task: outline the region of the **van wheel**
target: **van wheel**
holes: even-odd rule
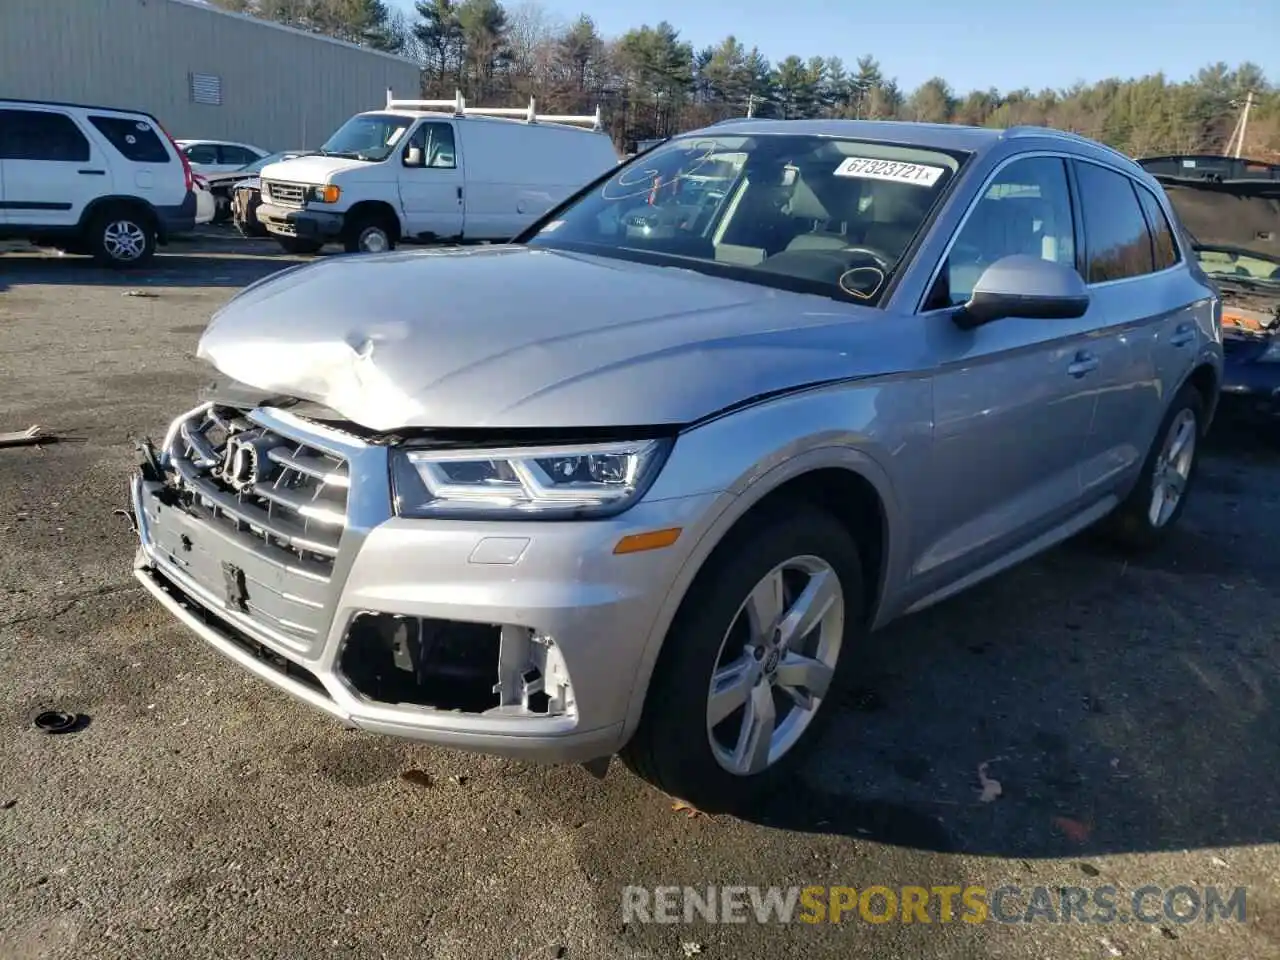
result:
[[[393,250],[396,245],[396,228],[384,214],[366,214],[355,219],[346,232],[344,242],[346,253],[379,253]]]
[[[1100,526],[1099,532],[1116,546],[1128,552],[1145,551],[1157,545],[1178,521],[1185,507],[1199,464],[1199,443],[1204,432],[1205,406],[1202,396],[1194,386],[1187,383],[1177,395],[1166,413],[1138,480],[1130,494]]]
[[[750,519],[720,545],[699,574],[670,629],[646,697],[644,715],[634,736],[621,753],[624,762],[636,773],[664,791],[708,812],[730,810],[793,783],[796,769],[835,711],[831,703],[849,670],[865,628],[860,558],[854,541],[836,519],[815,508],[793,503]]]
[[[99,264],[115,268],[129,268],[141,266],[148,262],[155,254],[157,239],[155,227],[149,217],[129,208],[115,208],[96,213],[89,222],[84,239],[84,246]]]
[[[317,253],[323,246],[321,242],[296,237],[278,236],[277,240],[280,246],[286,253],[300,255],[308,255]]]

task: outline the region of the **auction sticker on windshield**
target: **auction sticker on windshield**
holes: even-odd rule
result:
[[[849,177],[915,184],[926,187],[932,187],[946,170],[942,167],[897,161],[870,158],[848,157],[834,170],[834,175]]]

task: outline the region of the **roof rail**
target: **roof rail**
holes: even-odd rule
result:
[[[602,113],[599,105],[593,115],[576,115],[538,114],[536,107],[536,99],[531,97],[527,108],[469,107],[459,89],[452,100],[396,99],[388,87],[385,109],[405,109],[435,111],[449,110],[455,117],[479,116],[521,119],[530,124],[547,123],[590,127],[597,132],[603,131]]]

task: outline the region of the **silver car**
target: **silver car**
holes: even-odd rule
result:
[[[1091,141],[1043,129],[990,130],[902,123],[742,120],[676,138],[593,183],[508,245],[333,258],[288,270],[246,288],[212,318],[198,350],[222,377],[200,405],[176,418],[158,449],[146,444],[131,492],[141,540],[136,576],[182,623],[239,665],[354,728],[513,757],[593,765],[617,752],[646,779],[702,808],[721,809],[780,783],[814,741],[879,626],[951,595],[1095,524],[1120,547],[1149,548],[1178,520],[1195,474],[1197,448],[1215,409],[1222,366],[1219,296],[1200,271],[1160,186],[1129,159]],[[687,189],[714,168],[717,191]]]

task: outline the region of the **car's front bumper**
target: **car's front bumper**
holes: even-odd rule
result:
[[[1240,414],[1280,417],[1280,363],[1259,360],[1280,334],[1273,334],[1270,338],[1262,336],[1229,340],[1223,344],[1226,348],[1221,391],[1221,403],[1228,411]]]
[[[655,620],[692,545],[683,539],[670,548],[615,556],[613,546],[630,532],[696,525],[714,498],[702,496],[640,504],[617,519],[581,522],[485,522],[408,520],[390,516],[388,491],[359,493],[329,583],[313,595],[315,639],[284,635],[273,620],[233,602],[221,587],[219,567],[241,569],[260,608],[276,613],[280,598],[269,592],[274,573],[242,536],[166,500],[164,484],[139,474],[130,483],[140,542],[134,571],[142,584],[184,624],[231,660],[304,702],[356,728],[444,745],[541,761],[578,762],[612,754],[622,745],[627,712]],[[511,705],[475,712],[372,700],[353,687],[341,654],[356,618],[369,613],[524,628],[551,639],[567,668],[574,706],[556,715],[536,714]],[[366,483],[387,483],[384,448],[368,448],[360,470]],[[521,665],[493,663],[495,683]]]
[[[264,202],[257,207],[256,214],[259,221],[271,234],[319,242],[329,242],[341,237],[345,216],[341,213],[317,210],[288,208]]]

